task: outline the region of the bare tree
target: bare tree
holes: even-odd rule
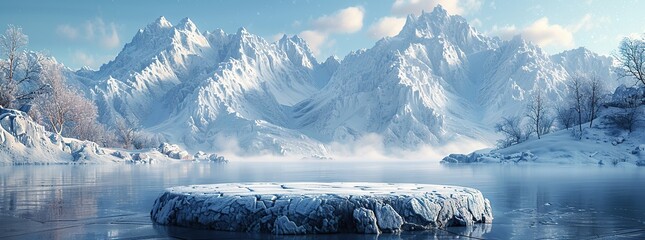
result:
[[[580,76],[573,76],[568,85],[569,97],[571,101],[572,107],[577,115],[576,124],[579,125],[579,129],[580,133],[582,132],[583,114],[584,116],[586,106],[585,105],[585,92],[584,88],[585,88],[584,78]]]
[[[105,137],[106,131],[103,125],[97,122],[98,111],[96,105],[91,101],[87,99],[78,91],[69,87],[66,83],[59,66],[50,61],[42,61],[41,79],[48,87],[46,93],[38,95],[36,99],[37,104],[35,111],[37,111],[41,123],[46,126],[49,130],[68,137],[72,137],[84,140],[98,141]]]
[[[619,46],[618,53],[613,55],[619,61],[619,65],[616,71],[617,75],[621,77],[633,77],[639,82],[645,86],[645,35],[640,39],[636,39],[627,37],[622,40]]]
[[[23,33],[21,28],[9,25],[4,34],[0,36],[0,51],[4,60],[0,61],[0,69],[3,73],[0,79],[0,105],[11,107],[19,107],[18,103],[33,100],[35,96],[46,91],[47,85],[39,81],[38,75],[41,69],[40,64],[43,58],[41,54],[35,53],[28,54],[20,50],[28,44],[28,37]]]
[[[42,122],[49,130],[61,135],[64,127],[69,119],[69,116],[72,114],[74,102],[72,100],[71,93],[67,89],[63,82],[62,75],[59,70],[52,66],[47,66],[44,72],[44,81],[49,85],[49,90],[47,94],[42,95],[38,99],[38,109],[39,115],[43,118]]]
[[[592,76],[588,83],[588,101],[589,109],[588,107],[589,117],[589,127],[592,127],[593,121],[597,116],[599,111],[602,104],[602,96],[605,92],[604,86],[600,80],[597,76]]]
[[[547,108],[547,101],[542,91],[538,90],[533,93],[533,94],[527,107],[527,114],[526,114],[530,121],[531,125],[531,130],[536,133],[539,140],[542,135],[549,133],[553,123],[553,119],[548,115]]]
[[[495,125],[495,131],[503,134],[505,138],[498,141],[498,147],[502,148],[506,147],[523,142],[527,137],[526,131],[521,125],[521,117],[504,117],[501,121]]]
[[[573,126],[574,122],[575,122],[574,118],[575,112],[571,107],[564,105],[558,105],[556,108],[556,118],[559,124],[566,129],[568,129]]]
[[[138,133],[138,129],[136,128],[134,124],[126,122],[126,120],[120,118],[116,120],[116,134],[118,139],[122,144],[124,149],[129,149],[133,146],[134,142],[137,137]]]

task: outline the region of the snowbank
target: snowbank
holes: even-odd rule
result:
[[[471,226],[477,223],[491,223],[493,218],[489,201],[477,190],[463,187],[419,184],[353,183],[232,183],[228,184],[197,185],[169,188],[155,201],[150,215],[154,222],[165,225],[175,225],[229,231],[262,232],[277,234],[301,234],[350,232],[369,233],[394,232],[456,226]]]
[[[97,143],[70,138],[64,138],[59,135],[45,130],[43,126],[34,121],[25,112],[0,107],[0,165],[7,164],[76,164],[99,163],[148,163],[174,161],[179,159],[196,160],[207,160],[213,162],[225,163],[229,161],[215,154],[198,153],[194,156],[187,155],[188,153],[175,145],[164,143],[158,148],[143,150],[118,150],[100,147]]]
[[[62,163],[86,163],[90,161],[103,162],[118,161],[118,158],[112,156],[104,149],[92,142],[66,138],[63,138],[56,134],[46,131],[44,127],[31,119],[26,113],[11,109],[7,109],[0,107],[0,164],[39,164]]]
[[[623,130],[612,125],[608,117],[622,110],[613,106],[603,110],[600,117],[595,122],[594,126],[590,128],[587,122],[583,128],[581,139],[573,135],[572,130],[561,130],[544,136],[540,139],[531,139],[525,142],[505,148],[486,151],[482,150],[467,154],[451,154],[443,158],[442,163],[522,163],[526,162],[545,163],[578,163],[610,165],[645,166],[645,104],[638,109],[641,115],[632,131]]]

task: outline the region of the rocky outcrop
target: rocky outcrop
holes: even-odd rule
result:
[[[7,164],[51,164],[66,163],[68,164],[98,162],[110,162],[117,159],[107,153],[105,149],[92,142],[63,137],[57,134],[48,131],[24,112],[18,110],[3,108],[0,105],[0,165]]]
[[[229,231],[260,232],[279,234],[301,234],[351,232],[368,233],[395,232],[457,226],[471,226],[478,223],[491,223],[493,218],[489,201],[477,190],[463,187],[415,184],[351,183],[253,183],[249,184],[228,184],[198,185],[169,188],[156,200],[151,211],[151,218],[156,224],[173,225]]]
[[[507,154],[503,154],[494,152],[484,153],[475,152],[468,154],[451,154],[445,157],[440,162],[446,164],[457,163],[507,163],[514,162],[512,163],[527,162],[533,162],[538,158],[530,151],[524,151],[519,153]]]

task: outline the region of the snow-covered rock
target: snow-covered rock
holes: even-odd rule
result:
[[[134,153],[130,156],[132,156],[130,160],[127,160],[131,163],[138,164],[149,164],[154,162],[154,161],[148,154],[144,153]]]
[[[158,161],[170,161],[178,159],[192,159],[192,155],[175,145],[165,143],[157,149],[131,151],[125,150],[118,150],[101,147],[97,143],[70,138],[65,138],[57,134],[47,131],[45,127],[32,120],[25,112],[0,107],[0,165],[29,164],[73,164],[108,163],[152,163]],[[229,162],[225,158],[216,154],[209,154],[205,156],[210,162],[225,163]]]
[[[110,162],[118,160],[104,149],[92,142],[68,138],[64,138],[57,134],[46,131],[44,127],[31,119],[26,113],[16,110],[4,108],[0,107],[0,164],[39,164],[62,163],[87,163]]]
[[[218,154],[212,153],[206,153],[202,151],[199,151],[193,156],[195,161],[207,161],[217,163],[227,163],[230,161],[225,158],[225,157],[217,155]]]
[[[353,215],[354,221],[356,224],[356,229],[358,233],[375,234],[379,234],[380,232],[376,217],[372,210],[361,207],[354,209]]]
[[[638,157],[638,159],[635,163],[639,166],[645,166],[645,144],[639,144],[632,152],[630,152]]]
[[[188,153],[187,151],[182,149],[177,145],[176,144],[162,143],[158,148],[161,153],[171,158],[182,160],[192,160],[193,156]]]
[[[502,154],[495,152],[483,153],[475,152],[468,154],[451,154],[445,157],[441,161],[441,163],[514,163],[529,162],[533,162],[537,159],[536,156],[529,151],[525,151],[523,152],[507,154]]]
[[[463,187],[417,184],[349,183],[256,183],[241,184],[231,183],[229,184],[197,185],[169,188],[155,201],[151,213],[152,220],[158,224],[208,228],[227,231],[266,232],[277,234],[299,234],[349,232],[372,233],[417,230],[455,226],[471,226],[477,223],[491,223],[493,219],[489,201],[477,190]]]

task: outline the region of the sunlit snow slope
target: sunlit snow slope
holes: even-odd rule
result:
[[[123,119],[193,150],[225,150],[247,155],[264,154],[316,156],[334,155],[329,146],[333,143],[350,143],[369,135],[379,135],[386,148],[410,150],[430,146],[438,147],[463,140],[472,140],[491,145],[496,137],[492,132],[492,125],[503,116],[521,114],[525,108],[523,103],[535,89],[543,90],[553,101],[563,96],[567,79],[576,72],[593,72],[603,78],[613,78],[610,71],[611,59],[581,48],[550,56],[533,44],[517,37],[509,41],[488,37],[470,26],[464,18],[450,15],[440,6],[431,12],[409,17],[402,31],[396,36],[379,40],[373,48],[354,51],[342,60],[332,57],[321,63],[317,61],[304,40],[296,36],[285,36],[273,44],[241,28],[232,35],[219,30],[203,33],[187,18],[174,25],[162,17],[139,31],[114,60],[104,65],[97,71],[79,70],[75,75],[92,81],[83,81],[99,106],[102,121],[113,125],[117,119]],[[474,150],[464,145],[464,152]]]

